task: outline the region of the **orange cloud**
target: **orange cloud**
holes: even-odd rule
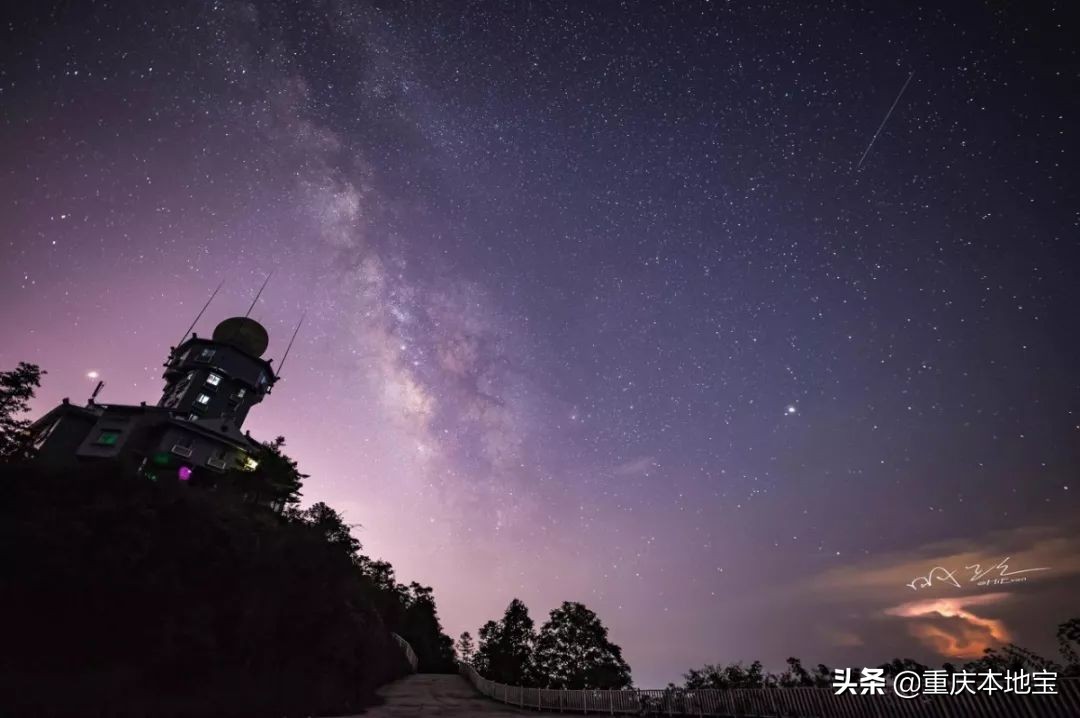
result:
[[[1006,643],[1010,640],[1010,634],[1002,621],[977,615],[968,607],[998,603],[1009,597],[1008,593],[993,593],[980,595],[951,598],[941,598],[909,602],[886,610],[885,614],[911,619],[908,628],[912,635],[943,656],[955,658],[978,658],[988,648]]]

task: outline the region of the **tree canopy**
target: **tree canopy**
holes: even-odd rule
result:
[[[473,667],[482,675],[499,683],[532,687],[579,689],[585,688],[606,689],[626,688],[631,686],[630,668],[622,657],[621,648],[609,640],[607,631],[596,614],[581,603],[565,602],[553,612],[537,634],[525,603],[515,598],[508,606],[501,620],[487,622],[479,629],[479,644],[472,661]]]
[[[458,640],[455,645],[455,650],[459,659],[463,662],[472,664],[475,655],[476,649],[472,636],[469,631],[464,631],[460,635]]]
[[[501,621],[489,621],[479,630],[479,644],[476,655],[477,670],[490,679],[509,685],[532,685],[531,669],[533,646],[535,640],[534,623],[524,603],[516,598],[510,602]]]
[[[261,442],[261,450],[256,454],[257,463],[254,470],[232,469],[223,479],[213,475],[209,483],[216,486],[227,487],[229,491],[240,494],[252,502],[265,505],[287,513],[297,511],[304,480],[310,476],[299,471],[298,462],[285,453],[285,438],[279,435],[271,442]]]
[[[596,614],[581,603],[564,602],[560,607],[551,611],[549,619],[542,627],[537,638],[534,660],[536,673],[544,687],[574,689],[588,688],[607,689],[627,688],[632,684],[630,668],[622,657],[621,648],[608,640],[608,632]]]
[[[0,460],[12,460],[25,457],[29,452],[27,431],[32,421],[22,417],[29,409],[29,404],[40,384],[41,376],[46,373],[33,363],[20,362],[14,370],[0,372]]]
[[[426,672],[451,672],[455,669],[453,643],[452,639],[444,633],[438,614],[432,589],[415,582],[405,585],[397,582],[394,570],[389,562],[373,560],[359,552],[363,546],[351,533],[351,526],[347,524],[343,515],[324,503],[319,502],[304,510],[290,509],[285,514],[288,520],[305,526],[319,535],[328,545],[348,558],[361,581],[367,598],[382,618],[387,628],[409,642],[418,658],[419,670]]]

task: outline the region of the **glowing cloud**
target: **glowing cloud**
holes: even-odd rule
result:
[[[1011,636],[1002,621],[976,615],[969,607],[1000,603],[1011,595],[1006,593],[993,593],[981,595],[949,598],[940,598],[910,602],[886,610],[886,614],[915,620],[908,625],[911,634],[943,656],[958,658],[978,658],[988,648],[1008,642]]]

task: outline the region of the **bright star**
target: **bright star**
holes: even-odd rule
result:
[[[794,405],[788,405],[785,410],[786,415],[792,415],[797,413],[797,407]]]
[[[88,372],[87,371],[86,377],[92,380],[97,379],[99,378],[99,374],[96,370],[92,370]]]

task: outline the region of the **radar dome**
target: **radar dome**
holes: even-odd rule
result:
[[[218,324],[213,333],[213,340],[225,344],[232,346],[252,356],[259,357],[264,353],[268,346],[268,334],[265,328],[254,320],[246,317],[231,317]]]

